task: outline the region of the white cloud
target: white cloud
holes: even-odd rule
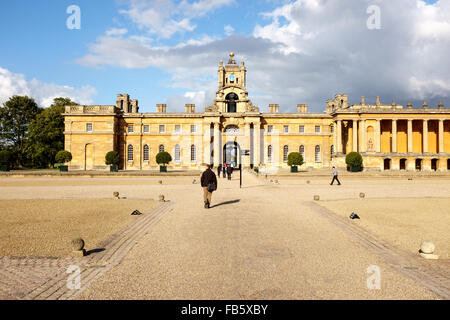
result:
[[[196,25],[191,20],[201,17],[214,10],[220,7],[231,4],[235,0],[200,0],[192,3],[184,0],[179,3],[175,3],[171,0],[128,0],[128,9],[119,10],[121,13],[129,17],[141,29],[145,30],[151,34],[154,34],[162,38],[170,38],[175,34],[181,32],[190,32],[196,29]]]
[[[54,98],[61,97],[67,97],[81,104],[92,104],[93,102],[92,97],[97,93],[96,89],[90,86],[84,86],[80,88],[75,88],[68,86],[63,86],[50,83],[41,82],[35,79],[28,81],[24,75],[13,73],[6,69],[0,67],[0,104],[2,104],[14,95],[26,95],[34,99],[40,106],[49,107],[52,103]]]
[[[234,32],[234,28],[230,25],[226,25],[224,28],[225,34],[228,36],[232,35]]]
[[[128,33],[128,30],[124,28],[112,28],[108,30],[107,30],[105,34],[108,36],[112,37],[116,36],[120,36],[124,35]]]
[[[297,103],[309,103],[312,111],[323,112],[326,99],[334,97],[334,93],[348,93],[352,102],[358,102],[362,94],[369,102],[379,95],[385,103],[393,99],[402,104],[408,99],[450,98],[450,62],[447,55],[450,50],[450,0],[441,0],[432,5],[426,4],[420,0],[380,0],[373,2],[381,8],[381,30],[369,30],[366,25],[368,17],[367,8],[372,2],[356,0],[296,0],[263,15],[267,20],[266,24],[256,25],[251,36],[233,35],[223,39],[206,36],[197,40],[190,40],[170,46],[154,46],[127,38],[100,37],[96,43],[90,46],[90,53],[78,61],[87,66],[111,65],[132,68],[158,67],[173,74],[172,83],[166,85],[192,92],[206,91],[206,98],[211,97],[218,86],[216,81],[218,61],[226,59],[228,51],[235,51],[237,60],[245,60],[248,70],[247,84],[251,99],[265,111],[269,103],[279,103],[283,111],[294,111]],[[187,13],[182,17],[190,20],[193,13]],[[160,27],[172,18],[163,18]]]

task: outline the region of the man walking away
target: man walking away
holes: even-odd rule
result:
[[[220,178],[221,173],[222,169],[222,165],[220,164],[219,163],[217,170],[217,177]]]
[[[216,189],[217,191],[217,179],[215,174],[211,169],[211,168],[210,164],[206,165],[206,169],[203,173],[201,177],[201,187],[203,188],[204,194],[204,207],[207,209],[211,208],[210,207],[211,202],[212,194]]]
[[[230,163],[228,166],[227,164],[227,172],[228,180],[231,180],[231,176],[233,171],[233,169]]]
[[[333,177],[332,181],[330,185],[333,185],[335,180],[336,181],[337,181],[339,186],[340,184],[341,186],[341,184],[338,178],[338,172],[337,170],[333,165],[332,170],[333,168],[332,174],[333,172]]]
[[[226,178],[226,171],[227,165],[228,164],[224,163],[222,168],[223,178]]]

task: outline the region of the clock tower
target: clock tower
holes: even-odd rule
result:
[[[218,79],[219,85],[215,100],[213,105],[205,110],[208,112],[235,113],[258,112],[259,114],[259,109],[252,105],[251,101],[248,98],[248,93],[246,90],[246,71],[245,64],[242,60],[240,67],[235,61],[233,52],[230,52],[228,62],[225,66],[221,60],[220,63],[218,73]]]

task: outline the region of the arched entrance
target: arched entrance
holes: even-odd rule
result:
[[[447,162],[447,170],[450,170],[450,159],[448,159]]]
[[[384,159],[384,170],[390,170],[391,168],[391,159]]]
[[[421,171],[422,169],[422,159],[416,159],[415,162],[415,168],[417,171]]]
[[[400,170],[406,170],[406,167],[407,159],[400,159]]]
[[[223,151],[224,158],[224,162],[228,165],[234,164],[232,165],[236,168],[238,168],[241,163],[241,158],[240,160],[241,153],[241,149],[238,143],[236,142],[229,142],[225,144]]]
[[[87,144],[85,147],[85,168],[84,166],[85,171],[92,170],[94,169],[94,146],[91,144]]]
[[[439,162],[439,159],[432,159],[431,162],[431,170],[433,171],[437,171]]]
[[[238,95],[235,93],[230,93],[226,96],[227,104],[227,112],[229,113],[233,113],[237,112],[237,108],[236,101],[240,100],[239,99]]]

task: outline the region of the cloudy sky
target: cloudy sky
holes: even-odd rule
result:
[[[48,106],[54,97],[67,96],[82,104],[114,104],[118,93],[127,93],[138,100],[142,112],[155,112],[157,103],[167,103],[169,112],[184,111],[184,103],[195,103],[199,112],[212,103],[217,89],[217,68],[220,60],[227,60],[229,51],[235,51],[237,61],[245,60],[248,71],[247,89],[251,100],[265,113],[270,103],[278,103],[282,112],[295,111],[298,103],[308,103],[312,112],[324,112],[326,100],[338,93],[349,93],[350,103],[357,103],[364,94],[367,102],[374,102],[376,96],[381,96],[382,102],[389,104],[394,100],[404,105],[410,98],[418,108],[426,98],[431,106],[441,100],[450,108],[450,0],[272,0],[241,1],[237,0],[39,0],[1,1],[0,20],[2,43],[0,53],[0,104],[15,94],[33,96],[41,106]],[[72,5],[77,5],[81,10],[80,29],[69,29],[66,21],[73,22],[66,10]]]

